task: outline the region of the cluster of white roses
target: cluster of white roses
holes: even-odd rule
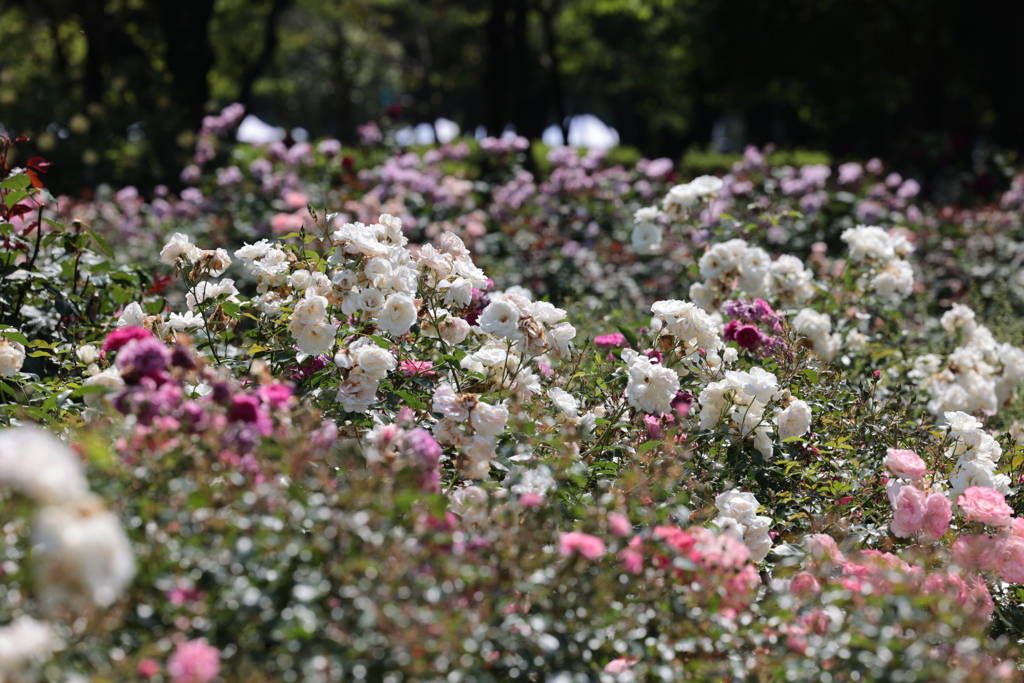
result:
[[[678,373],[673,369],[654,361],[646,355],[638,353],[630,349],[624,349],[622,355],[628,369],[628,381],[625,394],[629,405],[638,410],[652,414],[669,413],[672,408],[671,404],[680,388]]]
[[[745,240],[737,238],[711,246],[698,261],[701,276],[705,278],[704,282],[694,282],[689,289],[690,298],[706,311],[717,311],[724,302],[742,294],[750,297],[776,301],[785,306],[795,306],[803,304],[813,296],[812,274],[800,259],[791,255],[781,255],[774,262],[767,252],[759,247],[750,247]]]
[[[671,188],[663,199],[662,206],[664,213],[672,219],[677,219],[684,215],[689,209],[699,201],[717,198],[725,184],[719,177],[704,175],[696,178],[688,183],[677,185]]]
[[[767,404],[779,397],[781,393],[776,376],[760,367],[755,367],[748,371],[727,371],[723,380],[709,383],[697,398],[701,408],[699,425],[702,430],[715,428],[725,421],[730,433],[742,437],[752,436],[754,447],[766,458],[770,458],[773,452],[772,425],[763,415]]]
[[[289,321],[289,331],[295,339],[297,347],[306,354],[319,355],[330,352],[335,345],[336,329],[333,320],[328,320],[328,299],[324,296],[315,293],[315,289],[307,288],[304,296],[295,303]]]
[[[434,425],[433,435],[440,444],[454,446],[459,450],[462,456],[462,468],[466,476],[472,479],[483,479],[487,477],[491,461],[495,456],[496,439],[504,431],[508,416],[508,409],[503,405],[490,405],[479,398],[476,394],[466,393],[458,394],[449,383],[440,383],[435,391],[431,408],[444,416]]]
[[[345,378],[339,386],[336,399],[348,412],[366,412],[375,399],[379,384],[397,365],[397,361],[390,351],[379,346],[369,338],[363,337],[341,349],[334,357],[335,364],[345,373]]]
[[[821,313],[809,308],[804,308],[799,311],[790,322],[792,328],[807,339],[815,352],[826,361],[830,361],[834,358],[842,343],[842,336],[838,333],[832,333],[832,326],[831,317],[827,314]]]
[[[959,335],[960,344],[944,361],[939,355],[929,354],[916,358],[910,377],[920,380],[920,386],[928,391],[930,398],[928,408],[936,416],[952,411],[993,415],[1011,400],[1024,378],[1024,350],[1007,343],[996,343],[989,329],[975,321],[975,313],[967,306],[955,304],[940,320],[943,327],[951,336]]]
[[[491,300],[480,316],[478,324],[482,330],[499,339],[513,341],[520,354],[537,357],[548,352],[556,358],[562,358],[569,354],[572,340],[576,337],[576,328],[566,321],[566,311],[547,302],[541,301],[534,302],[521,290],[492,295]]]
[[[748,492],[730,490],[716,496],[715,504],[720,516],[712,521],[722,533],[730,534],[745,544],[750,552],[751,559],[754,563],[762,561],[774,545],[769,533],[771,518],[755,514],[760,506],[754,495]]]
[[[232,263],[227,251],[221,248],[213,250],[204,250],[191,243],[187,235],[180,233],[174,233],[171,238],[162,249],[160,255],[160,261],[166,265],[179,266],[179,259],[183,257],[195,268],[199,268],[205,271],[212,277],[218,277],[223,274]]]
[[[26,351],[24,346],[18,342],[6,338],[0,337],[0,376],[7,377],[13,376],[19,372],[23,366],[26,356]]]
[[[677,300],[666,300],[655,302],[650,309],[655,317],[654,325],[662,335],[673,338],[673,347],[680,351],[681,357],[685,359],[694,357],[701,348],[706,352],[705,360],[710,366],[717,367],[720,363],[719,353],[725,346],[720,337],[716,321],[705,311],[694,303]]]
[[[79,460],[70,449],[53,436],[35,427],[21,427],[0,432],[0,485],[7,485],[29,498],[38,506],[33,525],[33,535],[36,581],[41,602],[48,607],[73,608],[106,607],[113,604],[135,573],[135,564],[129,541],[119,521],[90,490]]]
[[[1006,475],[997,473],[998,462],[1002,454],[1002,448],[994,438],[984,430],[981,422],[966,413],[955,411],[945,412],[944,417],[948,425],[948,438],[953,443],[946,451],[947,458],[957,458],[954,471],[949,480],[951,500],[955,505],[959,495],[968,488],[978,486],[994,489],[1006,495],[1010,490],[1010,478]]]
[[[858,287],[865,291],[874,291],[881,297],[893,303],[897,303],[911,294],[913,287],[913,270],[905,257],[914,251],[913,245],[902,234],[890,234],[880,227],[860,225],[844,231],[840,238],[850,246],[849,256],[852,261],[866,267],[867,271],[859,278]]]

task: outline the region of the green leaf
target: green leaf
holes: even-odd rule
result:
[[[643,455],[657,447],[663,445],[662,441],[655,440],[646,442],[638,447],[637,452],[638,454]]]
[[[9,209],[29,195],[28,190],[16,190],[7,194],[4,199],[5,206]]]
[[[21,190],[30,186],[31,180],[27,174],[19,174],[8,178],[0,183],[0,189],[11,190]]]
[[[87,233],[96,243],[99,248],[108,258],[114,258],[114,253],[107,240],[97,233],[91,231]]]
[[[637,337],[635,333],[627,327],[622,325],[617,326],[619,330],[626,338],[630,345],[632,349],[639,350],[639,346]]]
[[[21,333],[13,329],[8,329],[6,330],[0,330],[0,336],[27,346],[29,343],[26,337]]]

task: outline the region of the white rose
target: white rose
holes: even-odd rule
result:
[[[307,270],[296,270],[288,276],[288,284],[293,288],[300,291],[305,290],[309,285],[311,281],[311,273]]]
[[[326,311],[328,302],[326,298],[321,296],[313,296],[299,300],[295,305],[291,317],[291,319],[305,326],[317,325],[323,322],[326,316]]]
[[[465,458],[463,464],[466,477],[473,479],[487,479],[490,469],[490,461],[496,455],[492,438],[478,435],[469,439],[462,449]]]
[[[647,222],[640,222],[635,225],[631,235],[631,243],[635,251],[640,254],[656,254],[662,250],[663,232],[661,227],[655,223]]]
[[[117,517],[105,509],[97,497],[88,496],[77,501],[44,506],[37,514],[33,527],[33,541],[38,552],[37,578],[42,590],[44,601],[64,605],[68,599],[85,599],[100,607],[106,607],[114,603],[135,574],[135,564],[129,541]]]
[[[453,304],[461,308],[468,306],[472,300],[472,283],[466,278],[459,277],[450,283],[446,289],[444,302],[447,306]]]
[[[21,344],[11,340],[0,338],[0,376],[9,377],[13,376],[20,371],[24,363],[26,356],[26,352],[25,347]]]
[[[373,314],[377,313],[384,305],[385,298],[383,294],[379,289],[373,288],[364,288],[358,294],[356,301],[357,309]]]
[[[522,333],[518,330],[518,323],[520,315],[519,310],[513,303],[502,301],[493,301],[485,308],[478,321],[479,326],[486,332],[500,338],[519,339]]]
[[[432,410],[443,414],[445,418],[450,419],[456,422],[464,422],[469,416],[468,407],[464,402],[459,399],[453,388],[450,384],[444,382],[438,385],[433,396]]]
[[[88,344],[80,347],[75,353],[81,362],[87,365],[96,362],[99,357],[99,353],[97,349],[94,345]]]
[[[88,493],[88,484],[83,473],[80,459],[60,440],[48,432],[36,427],[19,427],[0,431],[0,482],[16,488],[39,504],[47,505],[80,498]]]
[[[787,438],[802,436],[808,432],[811,424],[812,412],[810,407],[804,400],[794,400],[786,409],[776,411],[775,422],[778,427],[778,434],[781,441]]]
[[[239,259],[244,263],[261,257],[265,255],[271,247],[269,241],[265,239],[253,244],[244,244],[244,246],[234,252],[235,257]]]
[[[554,355],[559,358],[568,354],[571,348],[571,341],[576,337],[577,332],[574,326],[567,322],[563,322],[556,325],[549,330],[548,329],[547,338],[552,348]]]
[[[94,375],[88,378],[83,382],[83,386],[99,386],[107,389],[107,393],[118,391],[124,387],[125,383],[116,367],[110,367],[105,370]],[[101,393],[91,393],[85,395],[84,400],[87,406],[95,408],[101,405],[105,399],[105,395]]]
[[[183,256],[192,262],[197,261],[201,254],[201,250],[195,245],[191,244],[187,235],[180,233],[174,233],[169,241],[162,249],[160,255],[160,261],[167,265],[175,265],[178,258]]]
[[[336,331],[333,325],[325,322],[321,322],[313,325],[304,326],[297,332],[293,331],[297,345],[303,352],[314,356],[329,353],[334,348]]]
[[[759,504],[752,493],[730,490],[716,496],[715,505],[721,515],[735,519],[743,523],[756,515]]]
[[[467,524],[479,523],[488,520],[487,500],[488,496],[487,491],[478,486],[467,486],[452,493],[450,497],[450,510],[457,515]]]
[[[374,345],[367,345],[356,349],[357,364],[365,373],[374,378],[379,380],[395,369],[397,363],[395,357],[387,350]]]
[[[469,333],[471,328],[468,322],[461,318],[450,318],[442,323],[441,328],[441,337],[447,344],[454,345],[460,344],[465,340]]]
[[[138,302],[132,302],[126,306],[122,314],[118,319],[116,323],[117,327],[133,326],[138,327],[143,325],[146,317],[146,315]]]
[[[412,298],[406,294],[392,293],[385,301],[381,310],[378,315],[377,326],[382,331],[397,336],[406,334],[417,320],[417,311],[416,306]]]
[[[578,402],[571,394],[557,387],[548,388],[547,394],[556,408],[568,418],[576,418],[578,415]]]
[[[508,418],[508,409],[503,405],[492,406],[480,400],[473,408],[470,414],[470,421],[475,431],[481,435],[494,437],[500,435],[504,429]]]

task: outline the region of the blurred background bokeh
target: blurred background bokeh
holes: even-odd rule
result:
[[[1024,56],[1019,37],[1024,21],[1024,2],[921,0],[335,0],[3,0],[0,13],[0,132],[32,138],[20,153],[44,156],[55,163],[48,182],[55,191],[72,192],[101,183],[175,186],[192,155],[203,119],[235,101],[244,105],[250,136],[334,137],[347,144],[358,141],[358,126],[373,121],[406,144],[512,132],[531,139],[628,145],[649,157],[681,158],[689,149],[731,154],[751,144],[820,150],[835,159],[883,156],[896,167],[926,179],[949,168],[972,170],[981,191],[998,189],[1000,174],[985,171],[992,158],[1024,148]]]

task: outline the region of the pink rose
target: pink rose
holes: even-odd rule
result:
[[[954,563],[967,570],[992,571],[996,570],[1000,563],[1000,552],[1001,546],[995,536],[980,534],[961,535],[952,545],[951,549]]]
[[[1017,536],[1024,538],[1024,518],[1016,517],[1011,520],[1011,534]]]
[[[605,666],[604,670],[606,673],[617,674],[628,672],[636,661],[636,658],[629,658],[621,657],[611,661]]]
[[[1002,542],[999,557],[998,571],[1004,580],[1010,583],[1024,584],[1024,538],[1016,536],[1009,536]]]
[[[896,536],[902,538],[908,538],[921,529],[924,522],[926,495],[914,486],[904,486],[900,490],[896,498],[894,509],[894,518],[890,526],[892,533]]]
[[[210,646],[205,638],[180,643],[170,658],[167,666],[169,675],[174,683],[208,683],[218,676],[220,668],[220,652],[216,647]]]
[[[622,537],[629,535],[632,531],[632,525],[627,517],[619,513],[612,513],[608,514],[608,521],[610,530],[615,536]]]
[[[809,553],[815,562],[825,562],[832,563],[837,565],[845,563],[846,559],[841,551],[840,551],[834,538],[826,534],[813,534],[805,537],[804,541],[807,547]]]
[[[598,537],[579,532],[569,532],[561,534],[560,541],[560,553],[565,557],[571,556],[574,552],[578,552],[583,556],[589,560],[595,560],[605,553],[606,548],[604,542]]]
[[[800,572],[794,576],[789,585],[789,589],[792,594],[798,597],[808,597],[816,594],[820,592],[821,588],[820,584],[814,576],[807,572]]]
[[[944,536],[948,530],[952,515],[951,503],[946,496],[936,492],[929,492],[925,506],[922,536],[926,542],[935,542]]]
[[[981,486],[967,488],[958,500],[958,504],[963,510],[968,521],[976,521],[995,526],[1010,526],[1014,510],[1005,501],[1003,494],[990,488]]]
[[[628,572],[634,574],[639,574],[643,569],[643,555],[639,552],[631,548],[624,548],[618,553],[618,557],[623,564],[624,569]]]
[[[915,451],[906,449],[893,449],[889,448],[883,463],[885,468],[895,476],[905,479],[915,481],[923,477],[927,470],[927,466],[923,459],[918,456]]]

